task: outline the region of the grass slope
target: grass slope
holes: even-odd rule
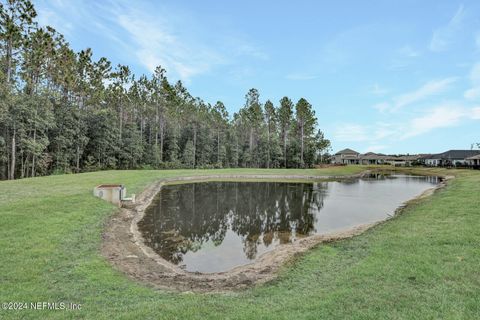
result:
[[[80,311],[24,310],[20,311],[0,310],[0,319],[18,318],[155,319],[328,319],[373,319],[480,319],[480,172],[466,171],[420,170],[424,173],[454,173],[458,176],[449,186],[432,197],[412,206],[394,220],[380,225],[360,236],[347,240],[321,245],[283,269],[278,280],[240,293],[222,294],[202,294],[158,292],[135,283],[113,269],[99,254],[102,224],[114,209],[107,203],[91,196],[92,189],[96,184],[120,182],[126,184],[129,192],[138,192],[151,182],[160,178],[171,176],[213,173],[254,173],[325,175],[354,174],[366,168],[352,166],[339,168],[312,170],[245,170],[109,171],[76,175],[66,175],[0,182],[0,302],[72,302],[84,305]]]

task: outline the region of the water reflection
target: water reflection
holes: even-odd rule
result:
[[[250,260],[256,257],[258,244],[268,246],[275,242],[282,244],[293,241],[299,236],[309,235],[314,231],[315,213],[321,209],[327,184],[243,182],[207,182],[165,186],[155,199],[154,205],[149,207],[145,217],[139,225],[144,234],[147,244],[151,245],[162,257],[177,264],[182,261],[182,256],[188,251],[196,251],[201,248],[203,243],[210,241],[217,246],[224,240],[227,230],[230,230],[242,238],[245,256]]]
[[[288,243],[302,237],[317,233],[322,233],[363,223],[382,219],[402,202],[414,196],[438,181],[426,177],[374,175],[366,179],[355,179],[339,182],[302,183],[254,182],[204,182],[164,186],[147,210],[145,217],[139,224],[146,243],[164,258],[191,271],[210,272],[223,271],[238,265],[244,264],[254,259],[260,254],[270,250],[278,245]],[[373,199],[366,203],[368,196]],[[375,197],[382,200],[376,202]]]

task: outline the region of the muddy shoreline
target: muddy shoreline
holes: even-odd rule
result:
[[[107,221],[102,237],[101,253],[117,269],[131,278],[144,284],[158,289],[178,291],[213,292],[235,291],[273,280],[282,266],[288,261],[321,243],[334,241],[352,237],[360,234],[374,226],[384,222],[399,214],[405,207],[418,200],[429,196],[442,187],[453,177],[444,177],[443,181],[436,186],[427,190],[398,208],[392,217],[374,223],[359,225],[349,229],[327,234],[309,236],[293,243],[280,246],[262,255],[250,264],[237,267],[228,271],[208,274],[188,272],[161,257],[150,248],[144,244],[144,240],[138,228],[138,223],[143,217],[146,209],[164,185],[171,182],[231,179],[245,179],[266,180],[271,179],[317,181],[360,178],[373,172],[365,171],[359,174],[347,176],[311,176],[289,175],[214,175],[170,178],[157,181],[145,189],[137,198],[136,204],[126,208],[122,208]]]

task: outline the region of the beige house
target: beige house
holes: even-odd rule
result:
[[[480,154],[474,156],[472,156],[465,159],[468,163],[471,166],[476,167],[480,167]]]
[[[385,164],[386,159],[389,157],[383,154],[378,154],[371,152],[367,152],[369,153],[359,155],[359,163],[364,165],[368,165]]]
[[[332,163],[337,164],[359,164],[360,159],[359,158],[359,153],[351,149],[347,148],[336,153],[333,158]]]

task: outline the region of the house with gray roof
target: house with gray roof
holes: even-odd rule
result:
[[[364,154],[359,155],[359,163],[365,165],[370,165],[385,164],[386,159],[388,158],[387,156],[383,154],[378,154],[373,152],[369,152]]]
[[[427,166],[466,166],[470,165],[470,158],[475,156],[480,155],[480,150],[450,150],[439,154],[435,154],[430,156],[424,161]]]
[[[359,164],[359,153],[351,149],[347,148],[340,151],[336,153],[335,154],[333,158],[332,163],[337,164]]]
[[[467,161],[469,165],[476,168],[480,167],[480,154],[466,158]]]

